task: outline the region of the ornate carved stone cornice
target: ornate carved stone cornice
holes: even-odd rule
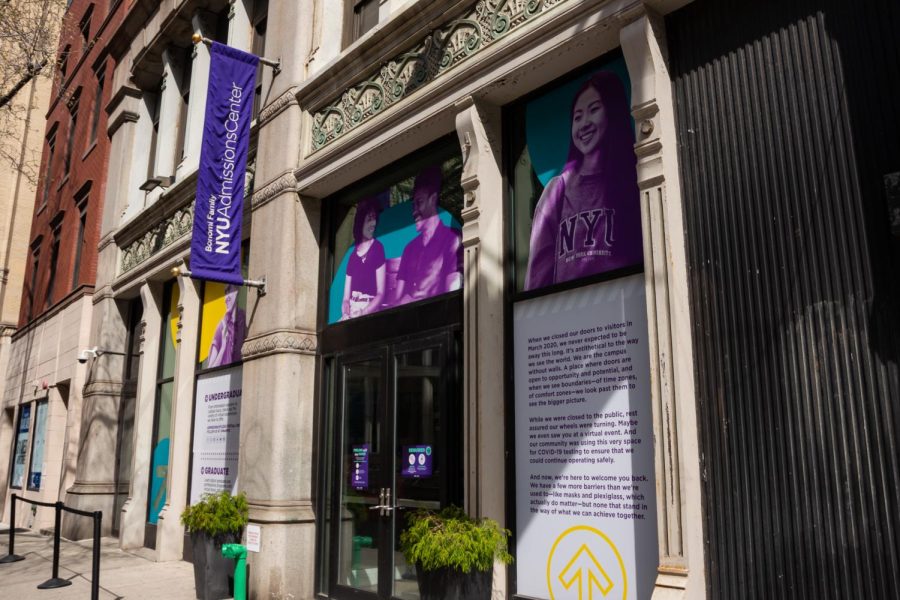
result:
[[[344,135],[413,93],[535,18],[568,0],[478,0],[466,13],[431,32],[411,49],[386,62],[375,75],[347,89],[337,100],[313,114],[312,151],[320,150]]]
[[[264,107],[260,112],[257,122],[258,126],[261,127],[292,105],[299,104],[296,97],[297,87],[291,87],[276,98],[269,104]]]
[[[297,182],[295,177],[293,171],[288,171],[255,192],[252,197],[251,202],[251,210],[255,210],[259,208],[272,200],[282,193],[287,192],[297,192]]]
[[[193,205],[189,203],[177,209],[174,213],[163,219],[137,239],[122,249],[122,254],[120,268],[120,274],[126,273],[190,232],[193,224]]]
[[[293,353],[315,355],[318,345],[317,334],[313,332],[282,329],[247,339],[242,348],[242,356],[245,361],[276,353]]]

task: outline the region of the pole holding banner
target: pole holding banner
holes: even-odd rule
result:
[[[276,75],[280,73],[281,69],[281,58],[271,59],[263,57],[257,57],[259,62],[273,68],[273,74]],[[194,33],[192,36],[192,41],[194,45],[201,43],[201,42],[208,46],[212,45],[214,41],[205,37],[198,33]]]
[[[259,296],[264,296],[267,291],[267,283],[266,278],[264,275],[262,278],[257,280],[251,279],[243,279],[239,285],[257,288]],[[180,276],[193,277],[193,273],[182,265],[171,268],[171,275],[176,278]]]

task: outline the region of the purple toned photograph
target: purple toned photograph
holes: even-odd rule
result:
[[[620,78],[610,70],[594,73],[577,91],[572,99],[568,157],[560,173],[549,180],[540,197],[533,217],[524,290],[530,290],[638,264],[642,261],[641,223],[633,128],[624,86]],[[528,139],[529,149],[541,141]]]
[[[393,305],[399,305],[431,297],[462,288],[462,249],[460,232],[443,224],[438,214],[438,203],[441,187],[441,168],[433,165],[422,170],[416,178],[413,193],[413,218],[417,235],[403,250],[397,274]]]
[[[360,200],[344,222],[352,241],[336,271],[329,294],[329,322],[345,321],[461,289],[462,285],[462,249],[460,225],[457,219],[440,204],[445,182],[441,164],[424,167],[413,177],[404,178],[383,191]]]
[[[225,313],[215,330],[209,352],[206,368],[227,365],[242,359],[241,351],[246,335],[246,312],[238,306],[238,298],[240,289],[237,285],[227,284],[224,296],[226,307]]]
[[[386,259],[383,244],[375,238],[375,231],[379,217],[386,204],[386,199],[382,196],[375,196],[360,201],[357,207],[353,228],[354,244],[347,266],[341,312],[341,320],[358,317],[383,309],[386,298]]]

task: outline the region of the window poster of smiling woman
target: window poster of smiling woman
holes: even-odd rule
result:
[[[527,291],[641,264],[642,260],[641,223],[634,148],[634,128],[630,110],[630,83],[622,57],[617,57],[526,102],[518,111],[520,144],[513,169],[517,215],[517,289]]]

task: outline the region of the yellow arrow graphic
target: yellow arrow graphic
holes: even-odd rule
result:
[[[587,600],[593,600],[593,590],[595,586],[605,596],[613,589],[614,583],[587,546],[583,544],[568,563],[559,575],[559,579],[565,589],[570,589],[577,580],[578,584],[578,600],[585,600],[583,579],[586,573],[588,593]],[[586,566],[574,567],[577,561],[584,553]],[[571,575],[567,574],[572,571]]]

